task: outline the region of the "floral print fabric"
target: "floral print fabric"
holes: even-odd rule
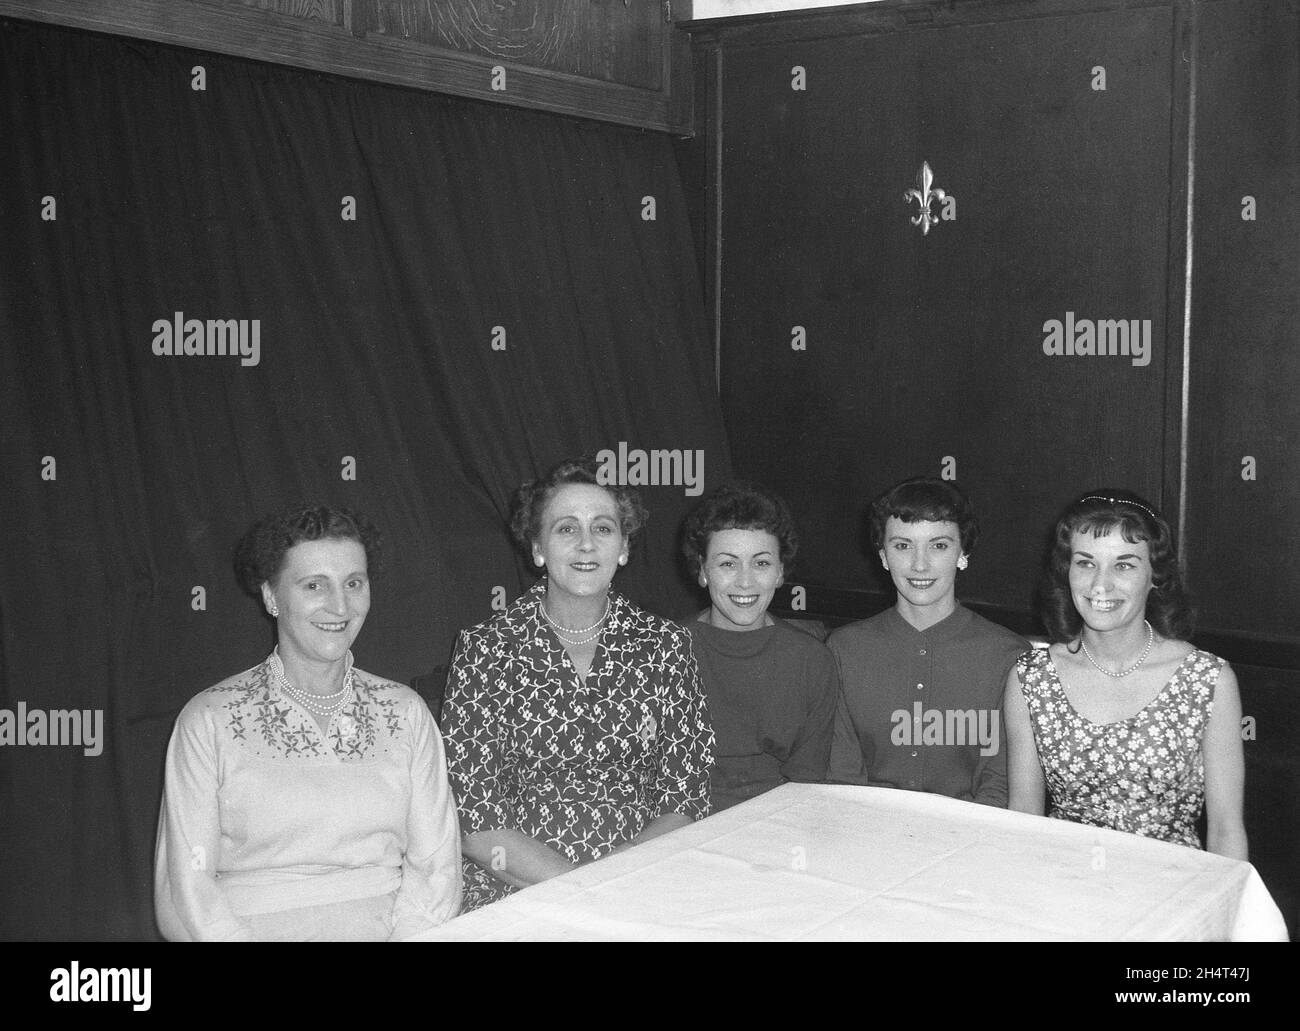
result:
[[[449,675],[443,720],[450,779],[459,805],[463,833],[512,828],[555,849],[575,864],[604,856],[663,814],[680,813],[695,819],[708,815],[714,740],[697,667],[687,631],[612,594],[610,614],[585,684],[540,613],[544,579],[502,614],[461,634]],[[467,858],[465,865],[465,909],[470,909],[505,896],[513,889]]]
[[[1036,649],[1022,656],[1016,667],[1029,712],[1035,743],[1051,800],[1050,816],[1081,823],[1102,826],[1198,848],[1203,847],[1196,828],[1204,803],[1204,771],[1201,745],[1212,709],[1214,690],[1225,661],[1199,649],[1189,653],[1156,698],[1136,715],[1114,723],[1096,724],[1076,711],[1066,695],[1048,651]]]

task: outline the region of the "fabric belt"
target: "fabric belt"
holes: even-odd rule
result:
[[[401,867],[370,866],[354,868],[300,866],[280,869],[230,872],[219,875],[220,883],[235,912],[243,916],[349,901],[387,894],[397,890],[401,882]]]

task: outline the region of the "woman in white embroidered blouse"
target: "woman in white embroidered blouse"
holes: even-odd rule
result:
[[[200,693],[181,710],[168,750],[155,862],[155,907],[160,930],[169,940],[379,940],[406,937],[439,924],[459,911],[461,892],[459,835],[439,731],[422,699],[408,688],[354,668],[350,649],[366,618],[379,535],[356,513],[323,507],[299,507],[264,518],[242,538],[235,557],[240,578],[276,621],[278,646],[265,661]]]

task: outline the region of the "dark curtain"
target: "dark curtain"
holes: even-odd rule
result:
[[[513,488],[564,456],[606,448],[703,450],[708,485],[730,474],[690,237],[669,140],[651,134],[321,76],[214,55],[4,20],[0,25],[0,415],[4,491],[0,491],[0,708],[103,710],[103,754],[72,747],[0,746],[1,936],[46,939],[153,937],[151,866],[163,753],[175,713],[197,691],[262,659],[272,644],[271,626],[235,583],[229,559],[234,542],[254,517],[295,498],[357,506],[383,529],[387,557],[356,652],[360,666],[404,682],[447,661],[456,630],[491,615],[494,587],[511,598],[532,581],[504,526]],[[649,609],[680,617],[695,603],[675,556],[679,519],[694,501],[681,484],[646,489],[651,528],[618,586]],[[154,355],[154,322],[186,318],[260,321],[260,358]],[[493,349],[494,326],[504,328],[504,350]]]

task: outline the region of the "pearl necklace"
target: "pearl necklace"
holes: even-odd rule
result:
[[[287,680],[281,663],[272,663],[272,670],[278,684],[289,697],[315,715],[332,716],[341,711],[352,699],[354,673],[350,664],[345,675],[343,684],[339,690],[327,695],[319,695],[296,688]]]
[[[602,631],[598,630],[584,637],[571,638],[566,636],[560,631],[556,630],[555,632],[558,639],[564,644],[571,647],[576,647],[581,646],[596,640],[600,635]]]
[[[1081,636],[1080,642],[1083,653],[1097,670],[1110,677],[1116,679],[1126,677],[1137,670],[1145,661],[1153,645],[1154,637],[1154,630],[1150,623],[1144,619],[1144,624],[1148,631],[1148,639],[1145,647],[1141,655],[1133,665],[1119,672],[1113,672],[1101,666],[1090,654]]]
[[[607,598],[605,609],[601,617],[589,627],[580,629],[573,629],[561,626],[550,615],[547,611],[544,602],[538,603],[544,618],[554,631],[557,637],[565,644],[571,647],[581,646],[597,639],[602,631],[603,625],[610,614],[611,606],[610,600]]]

